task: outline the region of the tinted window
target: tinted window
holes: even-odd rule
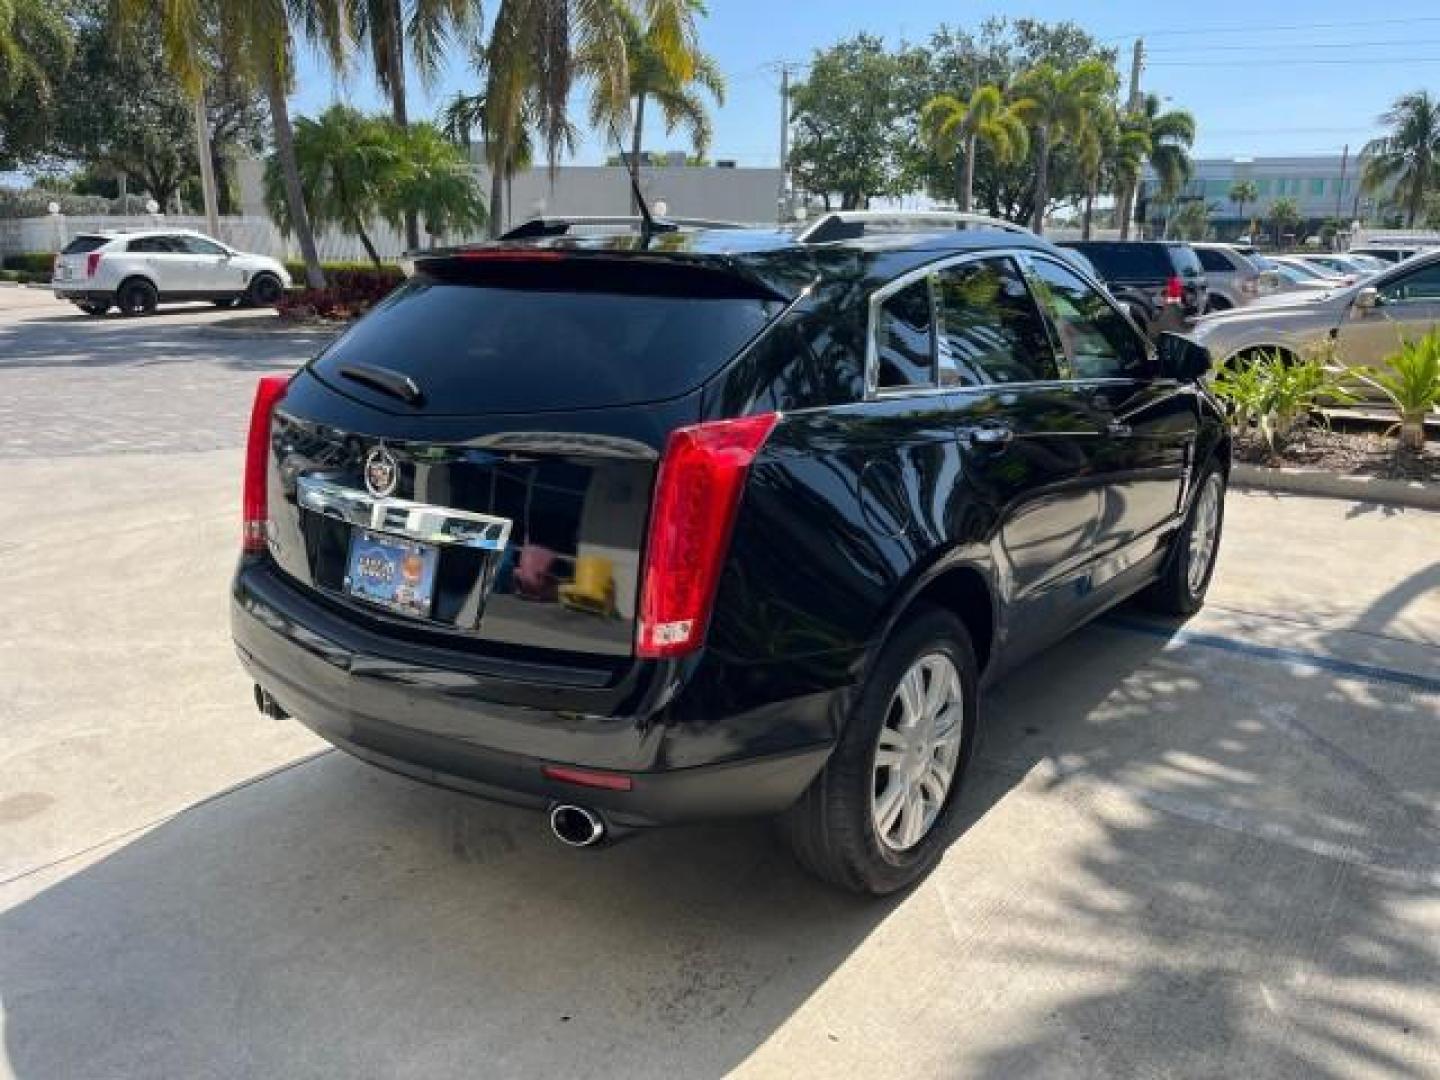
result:
[[[1434,262],[1405,274],[1382,289],[1386,301],[1431,301],[1440,300],[1440,262]]]
[[[1168,249],[1175,272],[1184,277],[1190,277],[1199,276],[1202,272],[1201,264],[1194,250],[1187,245],[1175,245]]]
[[[173,253],[180,250],[174,238],[168,237],[155,236],[138,238],[128,241],[127,251],[141,253]]]
[[[880,388],[898,388],[934,385],[934,343],[928,282],[924,279],[889,296],[883,303],[878,316],[876,341],[879,364],[877,384]]]
[[[936,276],[941,383],[945,385],[969,385],[1046,380],[1058,378],[1052,343],[1024,280],[1011,259],[997,258],[964,263],[941,270]]]
[[[442,415],[562,410],[654,401],[681,395],[711,376],[761,330],[783,305],[778,301],[746,295],[741,286],[677,266],[617,267],[615,260],[586,260],[578,271],[560,261],[551,268],[497,263],[483,277],[439,277],[423,272],[396,291],[332,345],[314,364],[315,373],[347,393],[365,393],[335,370],[347,361],[375,364],[410,375],[427,398],[428,411]]]
[[[109,238],[101,236],[77,236],[64,247],[62,254],[66,255],[88,253],[99,249],[109,242]]]
[[[199,237],[183,236],[173,238],[181,250],[190,254],[209,255],[216,256],[225,254],[225,249],[210,241]]]
[[[1216,249],[1195,249],[1201,265],[1206,272],[1221,273],[1231,273],[1236,269],[1224,253]]]
[[[1076,378],[1139,377],[1149,371],[1148,347],[1123,316],[1094,289],[1069,270],[1048,259],[1035,258],[1032,263],[1037,279],[1037,288],[1054,321]]]
[[[1164,247],[1158,244],[1117,242],[1113,243],[1081,243],[1073,246],[1086,256],[1105,280],[1126,280],[1165,279],[1172,273],[1170,260]]]

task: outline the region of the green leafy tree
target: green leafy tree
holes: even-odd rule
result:
[[[299,117],[295,122],[294,148],[310,220],[317,229],[333,224],[358,238],[375,267],[382,263],[365,225],[382,211],[382,198],[398,181],[402,148],[397,128],[347,106],[334,104],[317,118]],[[277,156],[271,153],[265,164],[264,192],[267,208],[284,235],[291,235],[294,227],[286,196],[283,171]]]
[[[1426,196],[1440,186],[1440,101],[1424,89],[1400,96],[1378,120],[1390,130],[1388,134],[1367,144],[1363,149],[1362,189],[1370,193],[1381,192],[1393,186],[1397,200],[1404,208],[1407,227],[1414,227],[1424,210]]]
[[[488,221],[487,208],[466,155],[432,123],[412,123],[405,129],[393,128],[391,133],[398,155],[398,166],[380,192],[380,210],[396,226],[410,214],[420,218],[432,244],[442,235],[482,230]]]
[[[377,84],[390,103],[394,122],[402,128],[408,126],[407,56],[426,87],[433,86],[442,68],[448,46],[455,41],[468,39],[478,25],[481,12],[478,0],[347,0],[351,20],[357,40],[368,49]],[[407,243],[412,248],[420,245],[416,219],[409,217],[405,223]]]
[[[0,171],[45,157],[52,131],[52,102],[56,86],[61,84],[70,66],[73,53],[72,30],[58,5],[49,0],[0,0]]]
[[[1302,221],[1297,202],[1293,198],[1285,197],[1276,200],[1270,207],[1267,218],[1271,228],[1273,240],[1277,248],[1283,246],[1285,234],[1296,229]]]
[[[832,195],[839,195],[841,209],[864,208],[872,196],[895,193],[899,174],[895,145],[900,136],[896,95],[900,64],[878,37],[860,33],[816,54],[807,79],[791,88],[794,131],[789,165],[801,188],[820,195],[828,210]]]
[[[603,79],[597,80],[597,92],[591,96],[590,121],[594,127],[619,133],[629,128],[631,146],[628,168],[638,187],[646,107],[653,103],[658,109],[668,134],[681,125],[688,130],[693,151],[702,157],[708,150],[712,134],[711,123],[702,92],[722,106],[724,102],[725,79],[714,59],[699,49],[693,34],[685,36],[680,54],[670,54],[662,45],[658,26],[645,24],[627,9],[624,14],[628,75],[625,98],[613,98],[607,93],[614,85]],[[581,61],[585,70],[603,70],[602,59],[588,54]],[[699,0],[688,0],[692,18],[705,10]]]
[[[1246,206],[1255,203],[1259,197],[1258,186],[1251,180],[1240,180],[1232,183],[1228,191],[1228,198],[1235,205],[1237,218],[1244,221],[1244,210]]]
[[[1144,132],[1151,144],[1146,161],[1157,177],[1160,199],[1166,202],[1173,201],[1189,178],[1191,166],[1188,150],[1195,140],[1196,126],[1193,116],[1185,110],[1165,110],[1161,100],[1156,94],[1145,95],[1138,110],[1131,110],[1129,122]],[[1128,238],[1138,190],[1139,175],[1120,193],[1120,227],[1122,239]]]
[[[1211,209],[1202,199],[1187,199],[1182,204],[1171,221],[1170,234],[1180,239],[1195,241],[1207,239],[1210,229],[1209,221]]]
[[[152,10],[159,10],[161,54],[189,94],[199,94],[207,76],[207,58],[217,56],[246,78],[253,78],[264,91],[269,107],[276,153],[284,184],[289,216],[305,262],[307,283],[313,288],[322,288],[325,282],[304,201],[287,98],[294,76],[293,56],[297,34],[323,51],[335,68],[344,68],[350,36],[345,0],[196,0],[153,7],[147,0],[115,0],[124,28],[142,26]]]
[[[960,211],[970,211],[973,199],[977,148],[982,141],[999,162],[1006,163],[1024,158],[1028,150],[1029,140],[1025,123],[1012,104],[1006,102],[1000,87],[980,86],[967,99],[947,92],[931,98],[922,109],[921,126],[927,140],[940,156],[956,162],[956,200]]]
[[[1069,70],[1062,70],[1049,63],[1042,63],[1024,72],[1016,82],[1015,89],[1018,100],[1012,108],[1033,128],[1034,134],[1036,172],[1034,205],[1031,226],[1037,233],[1043,232],[1045,214],[1050,200],[1049,173],[1052,144],[1072,139],[1079,141],[1091,116],[1099,110],[1104,99],[1114,91],[1116,77],[1114,69],[1097,60],[1089,60]]]

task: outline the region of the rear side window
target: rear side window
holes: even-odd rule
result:
[[[160,253],[175,253],[181,250],[174,238],[159,236],[152,237],[141,237],[129,241],[127,247],[128,252],[156,254]]]
[[[1042,318],[1015,263],[1006,257],[966,262],[940,270],[935,279],[939,330],[941,385],[964,386],[1052,380],[1058,378],[1054,352]]]
[[[336,370],[348,362],[376,365],[410,376],[424,395],[429,413],[454,415],[580,409],[649,402],[680,396],[704,382],[740,351],[784,306],[778,299],[756,297],[754,289],[714,273],[701,274],[678,266],[625,266],[621,260],[574,259],[549,264],[500,263],[472,270],[436,268],[422,273],[392,294],[313,362],[313,372],[345,393],[370,394]]]
[[[88,236],[82,235],[74,238],[64,247],[62,254],[66,255],[90,253],[99,249],[109,242],[109,238],[101,236]]]
[[[1195,249],[1202,267],[1206,272],[1217,273],[1232,273],[1237,269],[1230,261],[1224,253],[1215,249]]]
[[[1048,259],[1036,257],[1030,262],[1036,278],[1037,288],[1052,317],[1075,376],[1079,379],[1143,377],[1149,368],[1148,347],[1123,316],[1093,288],[1069,270]]]
[[[876,346],[879,363],[877,384],[880,389],[897,389],[935,385],[935,351],[928,280],[923,279],[896,292],[883,301],[878,317]]]
[[[1176,245],[1169,248],[1170,256],[1176,273],[1183,277],[1194,277],[1202,274],[1202,267],[1194,249],[1186,245]]]
[[[1158,244],[1117,242],[1081,244],[1074,247],[1086,256],[1105,280],[1123,280],[1166,279],[1173,272],[1168,254],[1163,246]]]

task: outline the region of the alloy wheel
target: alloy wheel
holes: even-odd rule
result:
[[[1220,511],[1223,489],[1222,481],[1219,473],[1210,473],[1197,499],[1188,548],[1187,585],[1192,595],[1198,595],[1204,586],[1216,553],[1218,543]]]
[[[923,655],[906,670],[892,695],[878,739],[874,759],[871,801],[872,823],[880,843],[893,851],[905,851],[918,845],[937,820],[949,793],[959,758],[964,728],[964,697],[959,675],[950,657],[939,652]]]

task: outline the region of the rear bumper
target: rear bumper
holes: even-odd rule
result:
[[[84,302],[114,302],[114,290],[97,289],[79,282],[71,283],[58,283],[52,282],[52,290],[57,299],[79,303]]]
[[[644,826],[776,814],[794,802],[824,765],[833,744],[815,739],[814,725],[791,724],[737,756],[734,733],[745,721],[716,723],[686,709],[684,689],[635,686],[623,694],[530,685],[521,689],[530,703],[518,704],[499,681],[468,672],[396,658],[385,640],[334,615],[264,561],[245,560],[235,575],[230,618],[239,656],[248,673],[287,712],[339,748],[387,770],[474,795],[538,808],[561,801],[590,806],[619,826]],[[548,763],[622,773],[632,781],[632,790],[616,791],[549,780],[540,769]],[[839,690],[766,704],[746,717],[829,715]],[[598,706],[607,695],[631,707],[604,714],[583,709],[588,693]],[[547,708],[534,702],[547,696],[556,702]]]

